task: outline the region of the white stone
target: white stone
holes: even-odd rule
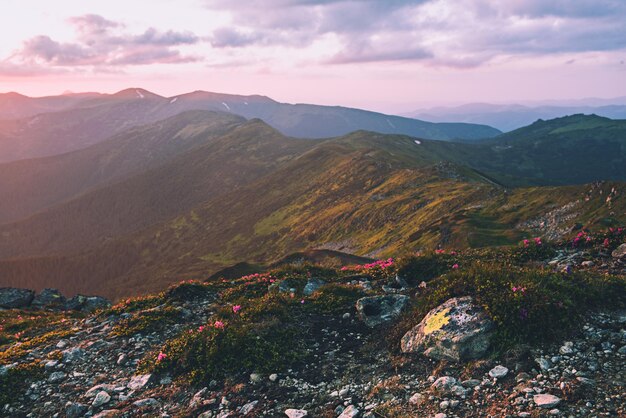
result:
[[[552,408],[560,403],[561,399],[553,395],[547,394],[538,394],[533,397],[534,402],[538,407],[545,408]]]
[[[489,371],[489,376],[493,378],[499,379],[504,377],[508,374],[509,370],[505,367],[501,365],[498,365]]]
[[[305,410],[292,409],[288,409],[284,411],[285,415],[290,418],[300,418],[307,417],[309,413]]]

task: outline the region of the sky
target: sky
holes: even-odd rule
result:
[[[14,91],[33,96],[87,91],[114,92],[129,87],[142,87],[166,96],[197,90],[242,94],[264,94],[282,102],[342,105],[396,113],[433,105],[478,102],[505,103],[592,97],[608,98],[626,95],[626,0],[175,0],[0,0],[0,92]]]

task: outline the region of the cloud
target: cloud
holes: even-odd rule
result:
[[[289,48],[306,48],[330,34],[336,39],[336,48],[325,56],[318,56],[318,62],[341,64],[370,62],[415,60],[431,65],[465,68],[479,66],[499,58],[508,58],[516,56],[533,56],[596,51],[613,51],[626,49],[626,32],[623,28],[626,20],[626,2],[622,0],[411,0],[252,0],[244,2],[233,2],[229,0],[204,0],[207,8],[229,12],[233,24],[216,30],[209,39],[214,48],[246,49],[270,46]]]
[[[200,57],[184,55],[175,47],[197,44],[201,39],[189,31],[160,31],[151,27],[139,34],[131,34],[121,31],[125,26],[121,23],[112,21],[98,15],[88,14],[81,16],[73,17],[67,20],[76,29],[77,37],[74,42],[59,42],[45,35],[36,36],[23,42],[22,47],[7,59],[0,63],[0,74],[8,75],[10,69],[18,66],[26,69],[43,67],[62,68],[90,67],[99,71],[110,71],[112,67],[137,65],[186,63],[200,60]],[[27,70],[23,73],[28,74]]]

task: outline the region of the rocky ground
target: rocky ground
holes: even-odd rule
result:
[[[302,327],[308,351],[307,362],[288,370],[192,384],[165,373],[145,373],[137,370],[141,360],[159,349],[167,339],[210,322],[222,304],[219,294],[208,293],[191,298],[169,293],[167,304],[127,310],[112,309],[65,319],[62,325],[36,343],[20,343],[4,346],[0,352],[0,377],[7,376],[22,365],[36,363],[42,367],[24,382],[16,382],[14,391],[0,407],[0,415],[14,417],[225,417],[230,416],[347,417],[528,417],[551,416],[576,417],[626,416],[626,312],[617,310],[590,312],[575,333],[566,339],[539,346],[519,347],[517,352],[510,352],[471,362],[460,362],[402,353],[380,339],[401,310],[407,289],[400,287],[377,287],[374,283],[373,298],[382,305],[372,308],[362,301],[358,310],[353,308],[331,315],[323,315]],[[624,255],[594,257],[584,251],[564,248],[544,263],[556,269],[596,269],[624,274]],[[366,278],[352,278],[353,284],[367,288],[372,282]],[[309,280],[313,288],[324,284]]]

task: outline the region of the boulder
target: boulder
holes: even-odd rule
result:
[[[152,374],[145,374],[143,375],[137,375],[132,377],[129,382],[127,386],[129,389],[137,391],[137,390],[141,390],[148,384],[149,384],[152,379]]]
[[[358,300],[356,304],[357,313],[359,317],[367,326],[372,328],[379,325],[392,320],[400,315],[401,311],[408,305],[409,297],[405,295],[386,295],[380,296],[365,297]]]
[[[626,243],[619,245],[612,253],[612,256],[615,258],[626,258]]]
[[[46,288],[36,295],[33,300],[31,304],[32,307],[38,309],[65,309],[66,302],[66,298],[56,289]]]
[[[323,280],[319,278],[309,278],[304,288],[303,293],[305,296],[309,296],[318,290],[326,284],[327,283]]]
[[[66,418],[78,418],[84,416],[88,409],[88,406],[81,403],[70,403],[66,410],[66,415],[65,413]]]
[[[4,288],[0,288],[0,308],[10,309],[17,308],[21,308],[28,307],[31,303],[34,298],[34,291],[26,289],[22,289],[6,287]]]
[[[490,341],[493,334],[494,324],[489,318],[483,309],[474,304],[470,296],[451,299],[429,312],[419,324],[405,334],[401,340],[401,348],[404,353],[421,353],[430,358],[459,362],[471,359],[478,359],[485,355],[490,345]]]
[[[67,301],[66,305],[66,309],[71,310],[78,310],[86,312],[92,312],[101,309],[107,308],[111,306],[111,302],[105,298],[97,296],[92,296],[76,295]]]

